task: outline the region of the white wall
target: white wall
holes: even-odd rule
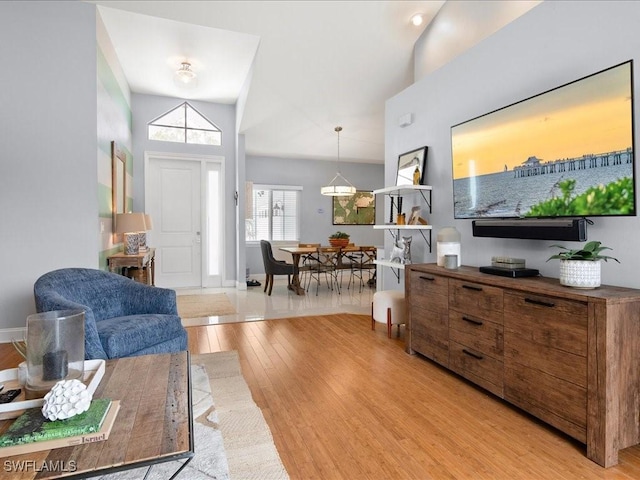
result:
[[[234,194],[236,190],[236,133],[235,106],[188,100],[192,106],[222,130],[222,145],[218,146],[189,144],[148,140],[147,123],[174,108],[186,100],[177,98],[138,94],[132,94],[133,134],[133,180],[133,203],[134,211],[144,211],[144,151],[225,156],[225,203],[223,210],[225,221],[224,245],[226,250],[223,282],[235,280],[236,266],[235,246],[236,242],[236,214]]]
[[[336,162],[247,156],[246,161],[246,180],[258,184],[283,185],[298,185],[303,187],[301,198],[301,210],[300,241],[307,243],[321,243],[327,246],[329,235],[338,230],[349,233],[354,244],[384,245],[383,230],[374,230],[372,226],[350,225],[332,225],[332,197],[320,195],[320,188],[332,179],[336,172]],[[371,191],[383,187],[383,178],[384,166],[380,164],[370,164],[341,162],[340,167],[341,173],[360,190]],[[247,245],[246,261],[252,275],[265,272],[259,244]],[[384,223],[384,209],[376,209],[376,223]]]
[[[414,82],[419,80],[467,50],[540,3],[540,0],[520,0],[516,1],[494,0],[457,0],[446,2],[438,12],[434,20],[427,26],[415,45],[414,52]]]
[[[426,144],[430,148],[427,168],[428,182],[434,186],[433,197],[434,213],[431,218],[435,230],[453,224],[462,234],[462,251],[463,263],[474,266],[490,264],[491,256],[500,255],[526,258],[528,266],[539,269],[544,276],[558,277],[558,262],[545,262],[552,252],[548,246],[557,242],[528,240],[476,238],[472,236],[470,220],[453,220],[450,126],[630,59],[635,59],[635,110],[637,114],[640,95],[637,72],[640,67],[640,36],[636,33],[640,14],[640,2],[602,1],[549,1],[542,3],[466,52],[391,99],[386,103],[385,176],[388,184],[395,175],[397,154],[419,144]],[[637,216],[620,218],[605,217],[592,219],[596,223],[588,228],[589,240],[598,240],[613,248],[612,255],[620,259],[621,265],[614,262],[603,263],[602,283],[640,288],[640,258],[637,254],[637,236],[640,231],[640,221]],[[415,123],[405,128],[397,127],[397,117],[409,112],[414,113]],[[432,253],[423,255],[423,262],[435,262],[435,241]],[[634,137],[638,140],[638,121]],[[563,242],[573,247],[577,243]]]
[[[2,152],[0,156],[0,323],[0,329],[24,327],[28,315],[35,312],[32,286],[39,276],[51,270],[64,267],[97,267],[99,238],[98,221],[97,149],[96,130],[97,117],[96,96],[96,31],[95,6],[81,2],[0,2],[0,57],[4,65],[0,70],[0,91],[2,111],[0,122]]]

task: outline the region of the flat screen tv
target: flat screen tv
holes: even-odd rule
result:
[[[631,60],[451,127],[453,174],[454,217],[458,219],[587,217],[598,216],[628,216],[636,214],[635,194],[633,92],[633,64]]]

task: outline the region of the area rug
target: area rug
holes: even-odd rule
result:
[[[261,411],[253,401],[249,388],[242,376],[237,351],[211,353],[191,356],[195,450],[195,456],[175,480],[285,480],[289,477],[280,459],[270,431]],[[169,462],[153,466],[147,480],[167,480],[179,467],[178,462]],[[102,480],[130,480],[143,478],[146,468],[142,468],[99,477]]]
[[[181,318],[186,319],[215,316],[231,315],[237,313],[234,307],[230,302],[226,294],[222,293],[220,294],[184,295],[177,295],[177,303],[178,313]]]

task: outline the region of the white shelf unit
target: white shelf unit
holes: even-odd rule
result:
[[[402,206],[402,196],[419,193],[426,204],[428,208],[429,215],[432,210],[431,204],[432,186],[426,185],[404,185],[402,186],[392,186],[379,189],[373,191],[373,195],[384,195],[390,197],[391,201],[390,217],[390,221],[394,221],[394,216]],[[417,225],[399,225],[392,223],[386,224],[377,224],[372,227],[375,229],[389,230],[395,242],[400,235],[400,231],[418,231],[422,236],[431,253],[432,236],[431,233],[432,229],[432,225],[415,224]],[[400,282],[400,271],[405,269],[405,265],[396,262],[392,262],[385,260],[376,260],[375,264],[386,267],[390,267]],[[428,235],[424,234],[428,231]]]
[[[373,194],[382,194],[393,195],[397,196],[418,191],[427,191],[432,192],[432,186],[424,185],[405,185],[403,186],[396,186],[386,187],[379,189],[373,191]],[[430,200],[428,203],[430,204]]]
[[[387,267],[393,268],[399,270],[404,270],[405,268],[405,264],[403,264],[396,262],[392,262],[385,260],[374,260],[374,264]]]

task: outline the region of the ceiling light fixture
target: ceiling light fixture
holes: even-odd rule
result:
[[[176,70],[176,75],[180,82],[187,84],[194,80],[196,77],[196,73],[191,70],[191,64],[188,62],[182,62],[180,69]]]
[[[337,164],[338,168],[336,174],[328,185],[321,187],[321,194],[328,196],[349,196],[356,193],[356,189],[340,172],[340,144],[339,146],[340,133],[342,130],[342,126],[336,126],[334,130],[338,136],[338,149]]]
[[[411,18],[411,23],[415,26],[419,26],[423,23],[424,19],[424,15],[421,13],[416,13],[418,14],[414,14]]]

